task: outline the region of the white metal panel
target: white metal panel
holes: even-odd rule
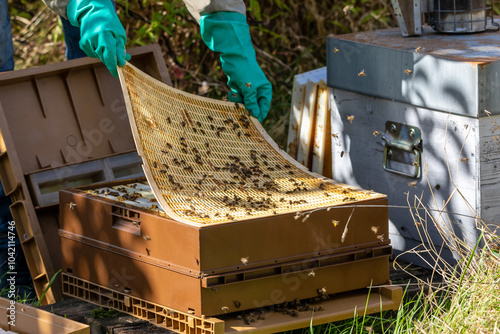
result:
[[[389,217],[392,223],[391,238],[405,238],[419,241],[420,238],[408,207],[415,205],[415,198],[420,198],[423,204],[431,208],[433,217],[443,225],[451,227],[459,237],[474,243],[477,235],[473,212],[479,209],[479,176],[477,142],[479,128],[477,119],[428,109],[415,107],[408,104],[377,98],[337,89],[331,89],[330,98],[332,105],[332,133],[339,135],[332,146],[333,178],[338,181],[387,194],[391,205]],[[422,132],[423,144],[423,177],[416,179],[388,172],[383,169],[384,149],[385,142],[380,138],[384,130],[386,121],[391,121],[419,127]],[[439,234],[428,219],[430,234],[437,245],[442,243]],[[401,251],[408,250],[400,241],[395,249]]]
[[[486,58],[488,62],[497,61],[499,53],[498,42],[500,34],[436,35],[428,29],[420,38],[402,38],[398,29],[388,29],[328,37],[327,42],[327,82],[330,87],[352,91],[364,94],[412,104],[421,107],[430,108],[463,115],[477,117],[480,111],[478,107],[480,103],[485,103],[497,110],[499,105],[492,105],[500,99],[492,97],[485,102],[479,92],[478,81],[487,81],[488,71],[480,71]],[[363,71],[364,75],[359,75]]]

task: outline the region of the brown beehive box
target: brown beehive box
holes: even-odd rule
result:
[[[0,179],[6,194],[11,197],[13,203],[10,208],[33,281],[37,295],[41,297],[49,282],[61,266],[60,246],[58,234],[59,222],[58,189],[143,175],[129,126],[119,82],[98,59],[83,58],[70,61],[0,74]],[[158,44],[130,50],[132,62],[157,79],[171,83]],[[42,303],[51,303],[61,297],[60,282],[58,278],[42,299]]]
[[[47,333],[68,334],[90,334],[90,329],[89,325],[80,323],[31,306],[0,297],[0,333],[6,333],[1,330],[10,331],[7,333],[28,334],[43,334]]]
[[[209,99],[183,92],[162,83],[128,63],[119,73],[135,144],[142,159],[147,182],[101,184],[105,189],[82,187],[60,191],[63,268],[77,278],[197,316],[210,316],[271,305],[288,300],[311,298],[389,283],[388,259],[392,250],[387,239],[388,227],[387,199],[384,195],[344,185],[310,172],[279,149],[256,119],[250,117],[244,107],[237,104]]]
[[[318,297],[318,291],[329,294],[389,283],[389,258],[391,251],[389,240],[382,238],[388,232],[387,201],[384,195],[375,194],[374,198],[313,211],[307,219],[296,219],[296,213],[282,214],[217,224],[185,223],[174,220],[158,210],[136,206],[128,200],[123,200],[123,189],[138,189],[137,184],[147,185],[145,179],[60,190],[61,238],[64,271],[78,278],[187,313],[210,316],[276,304],[288,300]],[[100,195],[103,187],[117,193],[119,200]]]

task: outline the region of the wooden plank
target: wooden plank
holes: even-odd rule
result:
[[[287,149],[288,153],[292,158],[297,159],[298,148],[299,144],[300,132],[300,127],[305,97],[305,85],[300,82],[299,78],[295,76],[293,87],[291,109],[289,127],[287,145]]]
[[[491,115],[493,116],[479,118],[479,131],[480,137],[478,146],[480,151],[479,158],[480,176],[479,178],[481,194],[480,203],[480,215],[483,220],[489,227],[492,231],[499,228],[500,214],[500,188],[499,178],[500,176],[500,115]]]
[[[308,81],[317,82],[321,80],[326,81],[326,67],[325,67],[297,75],[294,78],[291,109],[287,147],[288,154],[293,158],[297,160],[297,157],[299,146],[301,124],[304,108],[306,105],[306,86]]]
[[[315,126],[315,111],[318,83],[308,80],[305,90],[305,94],[304,109],[302,113],[299,141],[299,145],[297,155],[297,161],[301,164],[308,168],[311,168],[312,158],[313,133]]]
[[[330,98],[328,97],[325,128],[324,154],[323,167],[323,176],[333,179],[332,164],[332,158],[331,153],[332,143],[334,139],[332,132],[331,115],[331,111]]]
[[[324,175],[324,165],[326,148],[330,135],[327,131],[327,125],[330,121],[328,103],[328,88],[325,81],[320,80],[318,84],[315,111],[315,128],[313,134],[312,165],[311,170],[319,174]]]

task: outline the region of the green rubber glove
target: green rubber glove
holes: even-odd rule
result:
[[[222,65],[222,69],[228,78],[228,84],[232,91],[228,95],[229,100],[233,102],[244,103],[247,110],[261,122],[265,119],[269,111],[272,97],[272,86],[261,69],[256,60],[255,51],[252,44],[249,28],[244,15],[236,12],[220,12],[201,16],[200,25],[202,38],[205,43],[211,50],[221,53],[220,57]]]
[[[130,60],[130,55],[126,53],[125,49],[126,37],[125,31],[119,20],[112,3],[110,0],[70,0],[67,6],[67,13],[68,19],[73,26],[80,27],[81,36],[80,47],[89,57],[99,58],[106,66],[113,76],[118,77],[117,70],[117,66],[125,66],[125,62]]]

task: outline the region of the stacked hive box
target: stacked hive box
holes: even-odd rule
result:
[[[275,304],[287,300],[310,298],[318,295],[348,291],[389,282],[388,261],[391,251],[388,238],[387,200],[384,195],[349,187],[309,172],[276,147],[257,122],[250,121],[243,108],[232,104],[194,97],[167,87],[128,66],[124,69],[131,101],[129,112],[138,149],[143,158],[146,176],[166,214],[156,212],[157,202],[147,209],[136,206],[137,188],[118,183],[106,184],[122,191],[116,200],[95,196],[96,190],[81,188],[61,191],[62,237],[65,270],[85,280],[191,314],[211,316]]]

